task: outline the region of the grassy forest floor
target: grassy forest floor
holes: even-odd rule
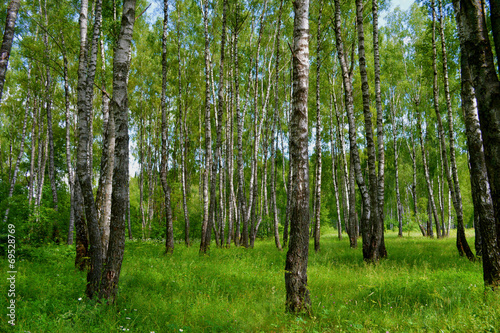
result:
[[[165,257],[163,243],[155,241],[127,241],[120,283],[119,296],[115,306],[106,306],[87,300],[84,295],[86,274],[74,269],[74,246],[49,246],[42,248],[25,248],[18,252],[16,291],[16,326],[9,329],[6,316],[7,296],[7,263],[4,259],[0,265],[4,277],[0,280],[2,316],[0,322],[0,332],[131,332],[405,332],[500,332],[500,294],[484,291],[481,262],[472,263],[457,254],[454,235],[444,240],[426,239],[416,234],[399,239],[396,233],[386,232],[386,242],[389,258],[376,266],[364,264],[360,248],[351,250],[346,239],[338,242],[334,230],[327,230],[321,240],[321,253],[310,252],[308,271],[308,279],[312,302],[312,315],[297,317],[284,313],[285,290],[284,279],[284,265],[286,252],[277,252],[272,239],[256,241],[253,251],[240,248],[220,249],[212,247],[211,256],[198,256],[198,244],[190,248],[177,243],[173,257]]]

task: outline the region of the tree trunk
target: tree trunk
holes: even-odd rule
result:
[[[115,151],[113,181],[110,234],[106,264],[102,272],[100,291],[100,297],[107,299],[109,303],[114,303],[116,295],[123,257],[125,242],[125,236],[127,204],[126,200],[129,186],[129,145],[128,122],[128,94],[127,90],[132,36],[135,17],[135,0],[124,0],[120,33],[115,47],[113,63],[113,96],[111,100],[111,110],[115,123]]]
[[[386,248],[383,244],[383,225],[379,215],[378,196],[378,178],[376,168],[376,156],[372,125],[370,106],[370,95],[367,75],[364,42],[363,9],[363,0],[356,0],[357,25],[359,66],[361,78],[361,86],[363,101],[363,111],[365,123],[365,132],[368,158],[369,190],[370,200],[363,203],[363,213],[367,219],[362,219],[363,253],[364,260],[375,262],[386,256],[385,250],[379,251]]]
[[[6,23],[3,35],[2,45],[0,47],[0,104],[2,100],[2,95],[10,54],[13,42],[14,35],[15,29],[15,24],[20,6],[20,0],[11,0],[7,8],[7,12]]]
[[[384,137],[385,133],[384,128],[382,104],[381,100],[380,75],[379,45],[378,28],[378,0],[372,0],[373,30],[374,59],[375,89],[375,96],[377,115],[377,135],[378,157],[378,183],[377,194],[379,233],[381,229],[381,238],[379,247],[379,251],[382,257],[387,257],[387,252],[385,247],[384,234],[384,220],[385,186],[385,156]]]
[[[229,73],[229,79],[230,99],[227,104],[229,110],[228,114],[226,138],[227,137],[226,151],[227,175],[229,189],[228,220],[228,235],[226,245],[229,249],[232,239],[236,240],[234,233],[235,210],[234,203],[235,198],[234,187],[234,160],[233,156],[234,146],[234,132],[233,128],[234,120],[234,92],[233,88],[234,80],[234,30],[230,43],[231,65]]]
[[[453,112],[451,102],[448,74],[447,55],[444,31],[442,1],[438,0],[440,16],[440,29],[439,29],[441,41],[443,61],[444,87],[448,116],[449,134],[450,154],[450,159],[453,181],[451,176],[445,151],[443,151],[443,158],[445,165],[449,188],[451,192],[453,203],[457,217],[457,239],[456,243],[458,251],[461,256],[466,255],[469,260],[474,260],[475,258],[467,242],[465,235],[461,193],[459,182],[455,152],[455,137],[453,125]],[[442,131],[443,136],[441,140],[443,145],[444,150],[446,146],[443,144],[444,140],[444,131]],[[440,121],[440,117],[439,115],[438,126]]]
[[[63,73],[65,97],[65,114],[66,136],[66,163],[68,171],[68,179],[70,195],[70,218],[69,223],[67,244],[72,245],[74,240],[75,212],[74,206],[75,202],[74,197],[75,184],[74,177],[74,172],[71,161],[71,122],[70,99],[68,69],[68,63],[64,35],[61,30],[61,37],[63,61]]]
[[[78,176],[76,173],[75,177],[74,192],[74,200],[73,205],[75,221],[76,237],[76,248],[75,267],[81,271],[87,270],[91,270],[91,263],[89,249],[89,238],[87,225],[85,220],[84,205],[84,200],[83,198],[79,180],[78,181]]]
[[[177,27],[177,49],[178,71],[178,103],[180,139],[181,161],[181,177],[182,199],[184,217],[185,227],[184,239],[186,247],[190,247],[189,232],[189,214],[187,205],[187,201],[186,158],[186,137],[188,134],[184,132],[184,116],[182,106],[182,92],[181,59],[181,36],[179,19],[182,15],[179,6],[179,2],[177,2],[178,20],[176,25]]]
[[[278,146],[278,140],[274,137],[277,129],[277,121],[280,107],[279,102],[279,74],[280,52],[280,43],[281,21],[283,5],[283,0],[281,0],[279,9],[277,25],[276,42],[275,76],[275,80],[274,99],[275,105],[272,123],[270,146],[271,145],[270,167],[271,199],[271,204],[275,244],[278,250],[282,252],[282,248],[279,237],[279,226],[276,191],[276,178],[275,163],[276,153]],[[286,167],[283,163],[282,168]]]
[[[204,52],[205,62],[205,163],[204,178],[203,180],[204,184],[203,193],[204,201],[203,205],[204,209],[201,238],[200,253],[207,253],[211,244],[207,242],[210,240],[211,230],[212,226],[210,222],[209,211],[209,175],[212,164],[212,157],[211,153],[212,149],[211,137],[210,94],[210,85],[209,87],[210,75],[209,48],[208,17],[208,0],[203,0],[203,16],[204,24],[205,46]],[[210,205],[216,204],[212,200],[212,196],[210,196]]]
[[[485,18],[483,2],[475,0],[454,0],[455,11],[457,15],[457,21],[460,20],[460,38],[463,43],[463,48],[470,71],[477,101],[479,117],[483,141],[484,153],[494,210],[497,229],[497,238],[500,231],[500,167],[500,113],[500,85],[495,68]],[[498,280],[493,281],[489,284],[500,284]],[[491,248],[487,254],[483,252],[483,257],[489,255]]]
[[[393,139],[394,151],[394,157],[395,179],[396,192],[397,208],[398,232],[398,237],[403,237],[403,228],[402,217],[403,211],[401,203],[399,184],[399,169],[398,165],[399,151],[397,140],[396,108],[398,104],[396,100],[396,96],[393,94],[391,97],[391,119]]]
[[[331,147],[332,169],[332,177],[334,189],[336,206],[337,212],[337,227],[338,237],[340,241],[342,238],[342,230],[341,217],[340,206],[338,186],[337,177],[337,163],[335,162],[336,156],[335,151],[334,134],[333,115],[332,111],[333,105],[330,105],[330,112],[331,110],[330,119],[330,143]]]
[[[490,17],[492,29],[493,40],[494,42],[495,52],[497,60],[498,72],[500,73],[500,0],[489,0],[490,10]]]
[[[239,64],[239,53],[238,49],[239,33],[243,22],[240,22],[240,5],[239,0],[236,0],[235,23],[234,31],[235,35],[234,46],[235,85],[235,108],[237,127],[237,147],[238,151],[237,162],[238,186],[238,212],[239,218],[237,222],[235,240],[235,245],[240,246],[240,228],[243,227],[241,238],[244,246],[248,247],[248,226],[245,221],[246,211],[245,179],[244,177],[243,144],[242,142],[244,117],[240,109],[239,86],[240,77]]]
[[[99,227],[101,231],[103,251],[105,254],[109,243],[111,210],[112,183],[114,163],[115,137],[113,116],[109,111],[109,98],[106,89],[105,74],[106,72],[105,63],[104,44],[102,38],[100,43],[101,53],[101,62],[102,80],[101,84],[102,94],[102,108],[103,120],[102,149],[100,165],[100,175],[96,197],[96,201],[99,223]]]
[[[45,105],[47,120],[48,143],[49,151],[49,161],[48,170],[52,193],[53,198],[54,210],[58,211],[58,200],[55,176],[54,155],[54,144],[52,122],[52,79],[49,65],[46,65],[45,100]],[[43,39],[45,50],[44,50],[47,63],[49,62],[49,57],[50,51],[48,41],[48,34],[46,29],[43,36]],[[44,16],[45,22],[45,27],[49,27],[48,15],[46,5],[48,0],[44,0],[43,9],[40,2],[40,14]],[[53,240],[58,241],[58,228],[56,222],[53,225]]]
[[[343,119],[337,106],[337,101],[334,86],[334,81],[331,82],[332,88],[332,92],[331,92],[337,123],[337,140],[340,147],[341,155],[341,168],[342,166],[341,178],[343,184],[342,189],[343,193],[344,217],[344,221],[349,238],[351,248],[357,248],[357,238],[358,234],[357,229],[357,222],[355,208],[355,192],[354,173],[351,178],[351,172],[354,172],[353,169],[348,172],[347,160],[345,150],[345,141],[343,133],[344,127]]]
[[[255,61],[254,80],[254,98],[253,100],[254,114],[253,118],[254,122],[254,129],[253,151],[251,167],[251,172],[249,190],[249,201],[247,214],[246,216],[247,224],[250,228],[250,247],[253,247],[255,236],[254,232],[256,220],[256,213],[258,186],[258,173],[257,166],[258,152],[262,122],[265,116],[266,115],[262,114],[259,122],[258,115],[258,100],[259,94],[258,92],[260,52],[262,38],[264,29],[263,25],[264,23],[263,19],[267,8],[267,0],[264,0],[263,9],[260,18],[259,31]],[[247,247],[248,247],[248,244],[243,244]]]
[[[474,60],[488,63],[489,68],[478,69],[476,63],[468,63],[471,59],[469,52],[479,51],[482,55],[489,52],[483,48],[479,50],[471,49],[471,42],[475,43],[474,37],[486,38],[478,27],[484,27],[483,10],[479,2],[465,3],[453,1],[459,33],[461,49],[465,51],[461,53],[461,93],[468,147],[470,155],[471,179],[471,186],[479,216],[479,226],[482,244],[483,277],[485,285],[494,289],[498,289],[500,282],[500,257],[498,249],[498,212],[495,208],[494,200],[491,190],[491,174],[489,174],[488,162],[485,145],[484,132],[489,125],[484,124],[485,130],[477,112],[487,105],[487,96],[483,95],[484,91],[479,92],[473,86],[484,89],[480,84],[484,78],[477,77],[479,71],[485,71],[483,75],[494,72],[493,61],[486,61],[484,57]],[[477,46],[484,46],[489,44],[488,39],[484,39]],[[481,103],[476,104],[477,95],[481,95]],[[483,116],[489,112],[483,109]],[[473,31],[476,35],[467,35]],[[476,29],[471,31],[472,26]],[[493,60],[490,53],[490,60]]]
[[[3,221],[3,224],[6,225],[7,223],[10,207],[9,202],[13,195],[18,173],[21,160],[24,154],[24,146],[26,135],[26,130],[28,118],[30,111],[31,92],[28,86],[25,107],[25,112],[23,120],[23,124],[20,144],[19,153],[17,157],[13,172],[12,173],[12,177],[10,177],[10,186],[8,194],[7,203],[7,207]],[[29,82],[30,80],[30,70],[29,68],[27,77]]]
[[[139,183],[139,208],[141,217],[141,221],[142,239],[145,239],[146,226],[146,222],[144,206],[144,158],[143,154],[144,150],[144,119],[143,112],[141,107],[141,113],[139,123],[139,144],[138,142],[139,148],[139,162],[140,166]]]
[[[321,173],[322,163],[321,140],[321,125],[320,92],[320,88],[321,52],[322,35],[321,24],[322,13],[324,1],[321,0],[318,17],[318,24],[316,52],[316,141],[315,145],[316,155],[315,191],[315,203],[314,207],[315,209],[314,214],[315,218],[314,229],[314,247],[316,252],[320,251],[320,234],[321,212]]]
[[[78,124],[78,132],[79,140],[77,148],[77,166],[76,170],[79,180],[84,202],[85,212],[89,235],[90,248],[89,252],[91,259],[91,268],[87,276],[87,285],[86,294],[91,300],[98,290],[101,277],[101,273],[103,262],[103,253],[101,243],[101,234],[99,228],[97,216],[97,212],[92,189],[92,176],[89,169],[88,150],[91,133],[89,124],[93,95],[93,85],[95,76],[97,45],[100,33],[101,19],[101,0],[97,0],[95,6],[95,23],[93,29],[91,44],[87,45],[87,20],[88,4],[87,0],[82,0],[82,6],[80,16],[80,38],[81,42],[79,60],[77,96]]]
[[[167,178],[168,168],[167,170],[168,158],[168,119],[166,101],[167,77],[167,39],[168,17],[168,0],[164,0],[164,13],[163,22],[162,45],[162,88],[161,99],[162,121],[162,143],[161,168],[161,179],[164,196],[166,214],[166,236],[165,247],[166,254],[172,254],[174,249],[174,245],[173,224],[171,208],[171,190]]]
[[[427,235],[426,230],[419,220],[418,213],[417,187],[417,174],[416,157],[415,142],[412,129],[410,132],[410,139],[412,144],[411,149],[407,141],[408,150],[410,151],[410,156],[412,160],[412,168],[413,172],[412,173],[413,177],[411,191],[412,189],[412,195],[414,206],[413,205],[415,219],[424,237]]]
[[[35,174],[35,164],[36,156],[37,148],[36,150],[37,135],[36,137],[38,122],[38,117],[39,117],[38,113],[37,99],[35,95],[33,99],[32,115],[33,125],[32,123],[31,138],[31,144],[30,167],[30,174],[28,188],[29,186],[28,195],[28,202],[31,209],[33,197],[36,191],[34,189],[36,183]]]
[[[294,5],[295,15],[294,19],[293,68],[293,91],[292,112],[290,126],[290,153],[292,157],[292,164],[294,181],[292,190],[290,243],[286,259],[285,273],[286,297],[286,310],[293,313],[297,313],[310,310],[311,302],[307,285],[307,270],[309,241],[308,237],[309,215],[309,185],[308,150],[308,115],[307,102],[308,98],[309,52],[309,24],[308,20],[309,0],[295,0]]]

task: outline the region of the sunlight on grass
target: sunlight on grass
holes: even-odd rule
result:
[[[472,263],[457,255],[454,236],[441,240],[426,239],[415,233],[400,239],[394,232],[387,232],[386,241],[389,258],[374,266],[363,263],[361,249],[349,249],[347,237],[339,241],[334,230],[324,230],[321,253],[310,252],[308,276],[312,302],[311,316],[296,317],[285,313],[284,263],[286,252],[277,252],[273,240],[257,240],[254,249],[235,248],[219,249],[213,245],[209,256],[199,256],[197,246],[188,248],[178,244],[172,257],[164,256],[164,243],[151,241],[145,242],[137,241],[127,242],[119,290],[119,297],[116,306],[100,305],[86,299],[84,293],[86,275],[73,269],[74,247],[52,246],[37,249],[29,248],[22,249],[17,285],[17,332],[109,332],[113,331],[150,332],[315,332],[370,331],[374,332],[417,331],[452,331],[459,332],[498,331],[500,315],[499,294],[484,291],[480,262]],[[0,331],[7,331],[7,320],[2,317]],[[0,281],[0,287],[6,290],[6,280]],[[6,266],[4,261],[1,268],[6,272]],[[7,303],[2,298],[2,307]]]

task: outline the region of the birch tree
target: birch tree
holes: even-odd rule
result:
[[[292,110],[290,126],[290,152],[292,156],[293,180],[290,227],[290,243],[286,258],[285,273],[286,299],[286,308],[288,312],[296,313],[309,310],[311,303],[310,296],[307,287],[307,270],[309,242],[308,238],[309,216],[309,185],[308,150],[308,114],[307,103],[308,99],[309,51],[309,0],[296,0],[294,4],[294,20],[293,47],[292,51],[293,57],[293,93]]]

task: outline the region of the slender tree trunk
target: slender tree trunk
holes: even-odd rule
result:
[[[330,102],[330,143],[331,147],[332,169],[332,176],[334,189],[336,206],[337,212],[337,227],[338,237],[340,241],[342,238],[342,228],[341,219],[340,204],[338,187],[337,176],[337,163],[335,162],[336,156],[335,149],[334,134],[333,115],[332,110],[333,106]],[[349,235],[349,230],[348,233]]]
[[[419,101],[415,101],[415,105],[417,109],[416,116],[417,114],[417,126],[419,134],[419,138],[421,147],[423,164],[424,164],[424,173],[426,181],[428,193],[430,210],[436,222],[436,230],[438,237],[440,237],[439,228],[439,221],[437,213],[436,205],[435,204],[432,186],[429,174],[429,169],[427,161],[427,157],[424,144],[422,130],[421,118],[421,114],[418,108]],[[431,230],[427,231],[428,236],[433,237],[432,232],[432,228],[427,228]],[[431,223],[431,216],[429,216],[429,223]]]
[[[439,29],[441,40],[443,63],[444,85],[445,95],[448,114],[449,135],[450,149],[450,159],[453,181],[451,176],[445,149],[444,138],[444,131],[442,127],[440,116],[438,118],[438,125],[442,134],[441,142],[443,146],[443,157],[449,188],[451,192],[454,206],[457,217],[457,239],[456,243],[458,251],[461,256],[466,255],[469,260],[474,260],[475,258],[467,242],[465,235],[463,216],[462,201],[455,154],[455,141],[453,123],[453,114],[451,102],[449,83],[448,77],[447,54],[444,33],[443,13],[441,0],[438,0],[440,16],[440,29]]]
[[[211,244],[208,243],[209,238],[208,234],[211,234],[211,230],[212,226],[210,221],[209,212],[209,175],[212,164],[212,157],[211,153],[212,149],[211,137],[210,94],[210,73],[209,50],[208,18],[208,0],[203,0],[203,17],[204,23],[205,45],[204,55],[205,59],[205,166],[203,182],[204,182],[203,194],[204,200],[203,207],[204,205],[204,212],[202,226],[200,253],[207,253]],[[216,204],[211,199],[210,195],[210,205]]]
[[[246,214],[247,225],[250,229],[250,244],[243,244],[247,247],[253,247],[254,239],[255,237],[254,232],[256,220],[256,214],[258,186],[258,174],[257,167],[258,151],[260,140],[260,125],[265,116],[262,114],[259,123],[258,110],[258,103],[259,91],[258,87],[259,77],[259,69],[261,41],[262,39],[264,29],[263,25],[264,23],[263,19],[267,8],[267,0],[264,0],[264,7],[260,16],[259,22],[259,31],[255,61],[254,78],[254,94],[253,105],[254,109],[253,124],[254,137],[253,144],[253,150],[251,166],[251,171],[249,191],[249,201],[247,215]]]
[[[28,202],[31,210],[31,207],[34,193],[36,192],[34,189],[36,183],[35,174],[35,166],[36,154],[37,150],[36,148],[37,138],[36,129],[37,131],[39,113],[38,110],[37,99],[35,95],[33,98],[32,117],[33,121],[31,133],[31,144],[30,167],[30,174],[28,188],[29,186],[28,198]]]
[[[113,181],[110,234],[106,264],[102,273],[100,289],[100,297],[107,299],[108,303],[114,303],[124,254],[127,202],[126,200],[129,186],[129,145],[128,122],[128,94],[127,90],[132,36],[135,17],[135,0],[124,0],[120,32],[115,49],[113,63],[113,95],[111,101],[111,109],[115,123],[115,151]]]
[[[53,199],[54,209],[58,211],[58,200],[55,176],[54,155],[54,144],[52,122],[52,80],[50,68],[47,64],[46,68],[45,97],[45,105],[47,120],[48,141],[49,153],[48,170],[52,193]],[[47,63],[49,62],[49,57],[50,51],[48,41],[48,34],[46,29],[43,36],[43,40],[45,48],[45,55]],[[48,18],[47,7],[46,9],[47,0],[44,0],[43,9],[40,1],[40,14],[44,16],[45,26],[48,27],[49,23]],[[58,228],[56,222],[53,225],[53,238],[55,241],[58,237]]]
[[[173,222],[171,208],[171,189],[167,180],[168,168],[168,120],[166,100],[167,78],[167,44],[168,12],[168,0],[164,0],[163,34],[162,35],[162,87],[161,100],[162,122],[162,140],[161,171],[161,179],[164,196],[166,214],[166,241],[165,245],[167,254],[172,254],[174,249]]]
[[[140,166],[139,183],[139,208],[141,216],[142,236],[143,241],[145,238],[146,220],[145,216],[144,203],[144,158],[143,154],[144,150],[144,116],[141,114],[139,122],[139,162]],[[141,112],[142,114],[142,107]]]
[[[471,180],[471,186],[479,216],[479,226],[482,244],[483,277],[485,285],[497,290],[500,284],[500,257],[498,249],[498,215],[490,187],[491,181],[484,144],[484,129],[479,115],[481,107],[485,108],[486,97],[483,91],[479,92],[472,87],[484,78],[474,78],[478,71],[477,64],[468,63],[471,58],[469,52],[478,51],[488,53],[485,49],[478,50],[470,49],[470,42],[477,42],[467,34],[475,22],[471,19],[476,19],[475,28],[484,27],[481,15],[483,12],[478,2],[466,3],[460,3],[454,0],[454,5],[459,33],[461,49],[465,51],[461,52],[461,86],[462,108],[464,115],[468,149],[470,154]],[[494,71],[492,60],[488,69],[480,69],[484,71]],[[481,95],[481,103],[476,104],[476,95]],[[483,39],[479,46],[487,45],[486,40]],[[476,36],[485,37],[476,30]],[[484,64],[485,57],[479,58]]]
[[[148,239],[151,237],[151,227],[152,221],[154,217],[154,204],[153,199],[154,195],[155,181],[153,180],[153,176],[154,164],[152,159],[152,155],[153,137],[150,137],[148,147],[148,182],[148,211],[147,226],[146,235]],[[151,119],[149,119],[150,129],[151,127]]]
[[[229,92],[228,111],[227,130],[226,134],[227,140],[226,148],[227,178],[227,182],[229,187],[228,219],[228,235],[226,245],[229,249],[232,240],[236,238],[234,234],[235,208],[234,203],[235,198],[234,187],[234,159],[233,155],[234,147],[234,132],[233,128],[234,122],[234,69],[234,31],[230,42],[231,66],[230,68],[228,84],[229,86]]]
[[[437,166],[435,167],[441,172],[437,175],[438,187],[438,208],[440,213],[441,221],[440,227],[441,229],[441,237],[444,237],[444,223],[445,218],[444,216],[445,212],[444,189],[444,162],[441,154],[438,161],[436,161]],[[439,151],[442,152],[443,148],[440,139],[440,134],[438,134],[439,147]]]
[[[74,240],[75,212],[74,206],[75,202],[74,197],[74,187],[75,183],[74,178],[74,172],[71,161],[71,122],[70,99],[68,69],[68,61],[66,51],[65,41],[63,33],[61,29],[61,40],[63,60],[63,73],[65,97],[65,114],[66,136],[66,163],[68,171],[68,179],[70,195],[70,218],[69,223],[67,244],[72,245]]]
[[[321,0],[318,17],[318,23],[316,55],[316,145],[315,143],[316,157],[315,192],[315,203],[314,207],[315,209],[314,214],[315,218],[314,233],[314,246],[316,252],[320,251],[320,234],[321,212],[321,173],[322,163],[321,140],[321,125],[320,92],[321,87],[320,86],[321,54],[322,33],[321,20],[324,1]]]
[[[336,96],[334,88],[334,81],[331,82],[332,88],[331,94],[333,101],[333,105],[335,112],[337,123],[337,140],[340,147],[341,157],[341,167],[343,172],[341,172],[341,178],[343,184],[342,188],[343,192],[344,220],[347,232],[349,236],[350,244],[350,248],[357,248],[357,226],[355,207],[354,175],[351,176],[350,172],[348,170],[345,148],[345,141],[343,133],[344,127],[343,119],[338,108]]]
[[[286,301],[286,310],[295,314],[307,310],[312,306],[307,285],[307,270],[309,241],[308,237],[309,215],[309,198],[308,143],[308,117],[307,102],[308,98],[309,50],[309,20],[309,0],[297,0],[294,4],[294,10],[295,14],[294,21],[293,66],[293,93],[292,112],[290,126],[290,136],[291,140],[290,151],[292,158],[293,177],[294,177],[292,194],[291,215],[290,243],[286,258],[285,275],[285,282],[287,294]]]
[[[91,259],[91,268],[87,276],[87,285],[86,294],[91,300],[98,290],[101,277],[101,273],[103,262],[103,252],[101,244],[101,234],[99,228],[97,216],[97,212],[92,189],[92,176],[90,172],[88,156],[88,149],[90,140],[91,132],[89,121],[89,114],[91,114],[91,102],[93,98],[93,88],[96,64],[97,43],[100,35],[101,17],[101,0],[97,0],[95,6],[95,21],[90,45],[87,45],[87,15],[88,5],[87,0],[82,0],[82,9],[80,15],[80,38],[81,42],[79,59],[77,99],[78,119],[78,132],[79,140],[77,150],[77,172],[84,201],[86,219],[89,233],[89,239],[90,247],[89,252]]]
[[[180,24],[179,19],[182,15],[179,6],[179,2],[177,2],[178,20],[176,25],[177,31],[177,49],[178,71],[178,103],[180,139],[181,161],[181,177],[182,199],[185,227],[184,241],[186,246],[190,247],[189,232],[189,227],[190,223],[189,218],[189,214],[187,204],[187,196],[186,163],[186,137],[188,134],[184,132],[184,116],[182,106],[182,92],[181,59],[181,41]]]
[[[241,28],[242,22],[240,22],[240,5],[239,0],[236,0],[235,23],[234,31],[235,35],[234,40],[234,56],[235,78],[235,108],[237,127],[237,147],[238,151],[237,160],[238,188],[238,199],[237,197],[238,205],[238,212],[239,218],[237,222],[235,240],[235,245],[240,246],[240,229],[242,226],[243,230],[241,233],[243,245],[246,247],[248,246],[248,226],[245,221],[246,211],[245,180],[244,176],[243,147],[242,139],[243,133],[243,127],[244,117],[240,109],[239,86],[240,79],[239,62],[239,53],[238,49],[239,33]]]
[[[14,169],[11,177],[10,178],[10,186],[8,194],[7,203],[7,207],[2,224],[6,225],[10,209],[9,200],[12,198],[16,182],[20,164],[22,158],[24,154],[24,146],[26,135],[26,130],[28,118],[30,111],[31,92],[28,86],[25,107],[25,112],[23,120],[21,139],[19,151],[16,161]],[[28,70],[28,83],[30,80],[30,70]]]
[[[113,116],[109,111],[109,98],[106,89],[105,75],[106,73],[104,47],[102,38],[100,42],[101,56],[101,65],[102,79],[101,83],[102,95],[103,132],[102,139],[102,151],[100,165],[100,175],[96,197],[96,201],[99,223],[99,227],[101,231],[103,251],[105,254],[109,243],[111,210],[112,183],[114,163],[115,137]]]
[[[42,197],[45,178],[45,169],[47,162],[47,135],[43,125],[43,118],[40,111],[39,113],[39,121],[38,121],[40,125],[39,130],[38,148],[39,152],[38,165],[37,171],[38,177],[36,200],[37,213],[40,214],[40,206]],[[40,217],[38,215],[37,219]],[[11,174],[11,172],[8,173]]]
[[[379,44],[378,29],[378,0],[372,0],[373,30],[374,59],[375,89],[375,96],[377,115],[377,126],[378,166],[378,183],[377,194],[379,233],[381,230],[379,250],[381,257],[387,257],[387,252],[385,247],[384,232],[384,225],[385,181],[385,156],[384,137],[385,133],[384,128],[382,104],[381,99],[380,76]]]
[[[14,37],[15,27],[17,16],[20,6],[20,0],[11,0],[7,8],[7,14],[5,28],[4,30],[2,43],[0,47],[0,104],[2,100],[2,95],[9,59]]]
[[[393,138],[394,152],[395,183],[396,191],[397,209],[398,231],[398,236],[403,238],[403,225],[402,220],[403,210],[401,202],[399,184],[399,168],[398,164],[399,154],[399,150],[397,140],[397,133],[396,112],[396,108],[398,104],[396,101],[396,96],[393,95],[391,99],[391,121]]]
[[[412,129],[410,132],[410,139],[412,144],[410,149],[408,142],[406,142],[412,161],[412,171],[413,169],[412,176],[413,174],[412,181],[412,186],[411,186],[413,202],[414,204],[413,206],[415,219],[424,237],[426,236],[426,230],[420,222],[418,214],[418,210],[417,189],[417,174],[416,157],[415,142]]]
[[[87,225],[85,220],[84,205],[84,201],[77,174],[75,174],[74,195],[74,200],[73,205],[75,221],[76,237],[76,248],[75,267],[81,271],[87,270],[91,269],[91,264],[89,250],[89,238]]]
[[[271,180],[270,178],[271,188],[271,207],[273,216],[273,224],[275,243],[278,250],[282,252],[282,248],[279,237],[279,226],[276,191],[276,173],[275,164],[276,152],[278,148],[278,141],[275,135],[277,136],[277,121],[280,107],[279,100],[279,75],[280,53],[281,20],[283,8],[283,0],[280,0],[280,5],[278,15],[276,38],[275,78],[274,99],[275,104],[270,137],[271,152],[270,161],[271,167],[270,172]],[[284,170],[285,166],[283,163],[282,167]]]
[[[376,168],[376,156],[372,125],[370,106],[370,95],[367,74],[364,41],[363,12],[363,0],[356,0],[357,25],[358,41],[358,49],[359,65],[361,77],[361,86],[363,101],[363,111],[365,123],[365,132],[367,148],[368,162],[369,186],[370,200],[363,203],[363,208],[364,214],[368,220],[364,221],[362,228],[363,244],[363,256],[365,260],[375,262],[382,258],[386,257],[385,247],[383,244],[383,222],[380,218],[378,202],[378,178]]]
[[[37,216],[36,218],[38,222],[39,216],[39,208],[41,200],[44,181],[45,170],[46,160],[46,141],[43,137],[44,127],[43,119],[41,110],[40,106],[37,110],[38,118],[37,122],[38,124],[37,139],[38,145],[37,149],[38,151],[36,175],[37,173],[37,182],[35,190],[35,212]]]

